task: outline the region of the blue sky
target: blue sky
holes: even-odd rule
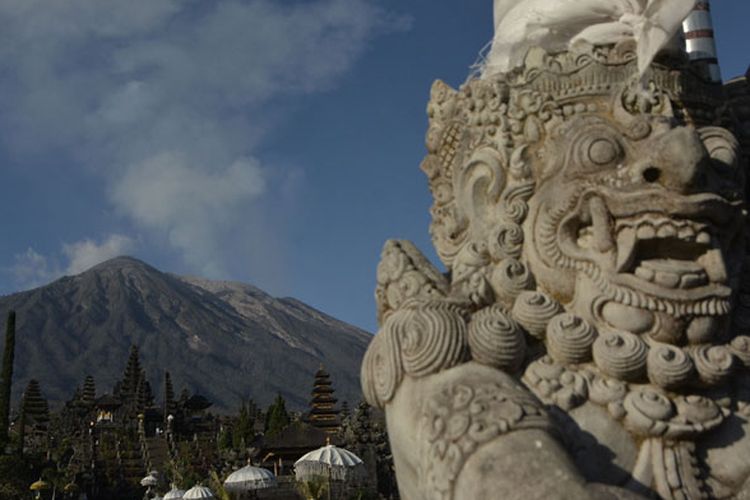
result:
[[[334,316],[374,332],[375,327],[374,278],[381,247],[386,238],[409,238],[437,263],[428,236],[430,197],[419,164],[424,154],[425,110],[431,82],[438,77],[457,87],[492,34],[492,2],[488,0],[304,0],[129,0],[6,0],[0,3],[0,163],[4,175],[0,188],[0,209],[5,216],[4,236],[0,242],[0,294],[42,285],[64,274],[75,274],[109,257],[129,253],[165,271],[250,282],[278,296],[294,296]],[[724,78],[743,74],[750,60],[746,32],[750,3],[740,0],[715,0],[712,6]]]

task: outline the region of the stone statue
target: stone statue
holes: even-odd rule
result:
[[[449,272],[442,274],[408,241],[387,241],[377,273],[378,330],[361,367],[363,390],[369,403],[385,410],[401,496],[404,500],[661,498],[665,499],[750,498],[750,266],[742,267],[746,257],[745,171],[747,126],[750,90],[745,80],[734,82],[731,93],[701,77],[700,69],[675,53],[659,56],[640,74],[637,43],[627,38],[611,44],[575,46],[557,52],[531,47],[519,69],[470,80],[457,91],[439,81],[433,85],[429,107],[428,154],[422,165],[433,195],[431,235],[438,254]]]

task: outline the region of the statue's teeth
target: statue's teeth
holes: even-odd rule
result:
[[[657,271],[655,274],[654,282],[659,285],[668,288],[675,288],[679,285],[680,281],[680,275],[675,273],[663,271]]]
[[[650,224],[646,223],[638,227],[636,235],[638,239],[650,239],[655,237],[656,233],[655,229],[654,229]]]
[[[709,233],[705,231],[701,231],[696,237],[696,242],[699,243],[703,244],[707,244],[711,242],[711,237]]]
[[[646,281],[653,281],[654,275],[655,275],[654,271],[643,266],[639,266],[635,271],[635,275],[640,278]]]
[[[592,227],[594,239],[594,245],[598,251],[603,253],[611,251],[615,246],[611,233],[610,215],[605,203],[602,198],[596,196],[589,199],[589,205],[592,221]]]
[[[636,230],[631,227],[624,227],[617,233],[617,254],[616,271],[621,272],[631,263],[634,252],[633,251],[636,241]]]
[[[670,315],[674,315],[675,313],[675,305],[670,302],[666,302],[665,304],[666,312]]]
[[[657,235],[659,238],[663,238],[672,237],[677,235],[677,231],[675,227],[671,223],[667,223],[658,228]]]
[[[680,229],[678,233],[678,237],[683,240],[687,241],[691,241],[695,238],[695,233],[693,229],[689,226],[685,226]]]
[[[715,248],[708,251],[696,261],[705,269],[705,272],[711,282],[718,283],[725,283],[727,280],[727,273],[723,257],[721,250]]]

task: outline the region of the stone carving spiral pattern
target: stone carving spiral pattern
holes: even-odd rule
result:
[[[646,345],[639,337],[628,332],[605,332],[600,335],[593,344],[593,357],[596,364],[605,374],[626,381],[635,381],[641,379],[645,371],[648,349]]]
[[[508,223],[499,225],[491,231],[489,242],[489,251],[491,256],[498,261],[508,258],[512,258],[517,259],[521,255],[524,239],[523,229],[518,224]]]
[[[597,336],[596,329],[585,320],[570,313],[563,313],[552,318],[546,327],[547,348],[551,357],[561,364],[579,364],[589,361],[592,355],[591,348]]]
[[[509,309],[512,308],[516,299],[523,291],[530,290],[534,284],[534,279],[527,266],[526,266],[518,260],[513,258],[508,258],[500,262],[494,269],[490,278],[491,285],[495,293],[496,300]]]
[[[391,400],[401,381],[403,370],[399,355],[400,349],[397,338],[389,334],[378,334],[372,341],[363,359],[361,378],[364,397],[372,405],[381,408]]]
[[[649,380],[653,383],[663,388],[670,389],[674,389],[684,385],[690,380],[694,372],[694,366],[692,361],[685,351],[675,346],[667,344],[653,343],[650,348],[647,359],[647,369]]]
[[[468,341],[472,357],[475,361],[512,373],[516,372],[520,367],[524,359],[526,348],[524,333],[520,325],[513,320],[498,304],[484,309],[474,314],[468,328]]]
[[[411,309],[402,309],[391,314],[366,352],[362,367],[362,383],[364,394],[370,404],[382,408],[392,398],[404,375],[422,377],[452,367],[466,360],[468,352],[466,326],[462,311],[459,307],[445,302],[435,302],[420,305]]]
[[[736,337],[732,340],[729,348],[732,353],[740,362],[745,368],[750,368],[750,337],[742,335]]]
[[[394,335],[399,338],[401,349],[401,358],[405,373],[415,377],[421,377],[455,365],[464,360],[466,356],[466,327],[463,317],[456,309],[446,304],[437,303],[429,306],[417,309],[403,316],[403,321],[395,321],[393,328]]]
[[[734,366],[734,359],[730,350],[725,346],[716,346],[703,345],[690,348],[690,353],[701,381],[708,385],[717,385],[726,379],[730,374]]]
[[[540,339],[544,338],[545,333],[548,322],[556,315],[562,312],[562,306],[556,301],[544,293],[539,291],[523,291],[516,299],[512,312],[514,319],[523,326],[530,335]]]

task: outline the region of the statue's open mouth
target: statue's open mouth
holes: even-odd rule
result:
[[[562,219],[556,231],[562,253],[574,261],[590,263],[580,269],[595,274],[598,282],[604,283],[613,299],[630,306],[677,315],[724,315],[729,312],[731,290],[727,273],[726,256],[737,231],[737,206],[718,195],[708,193],[686,196],[666,195],[659,190],[631,194],[599,189],[585,192],[579,199],[577,207]]]
[[[640,279],[664,288],[694,289],[711,283],[726,284],[727,280],[725,265],[718,239],[712,232],[708,225],[688,220],[674,220],[657,213],[649,213],[630,218],[617,219],[615,226],[617,249],[617,260],[615,269],[619,273],[633,274]],[[582,243],[579,235],[578,244]]]

